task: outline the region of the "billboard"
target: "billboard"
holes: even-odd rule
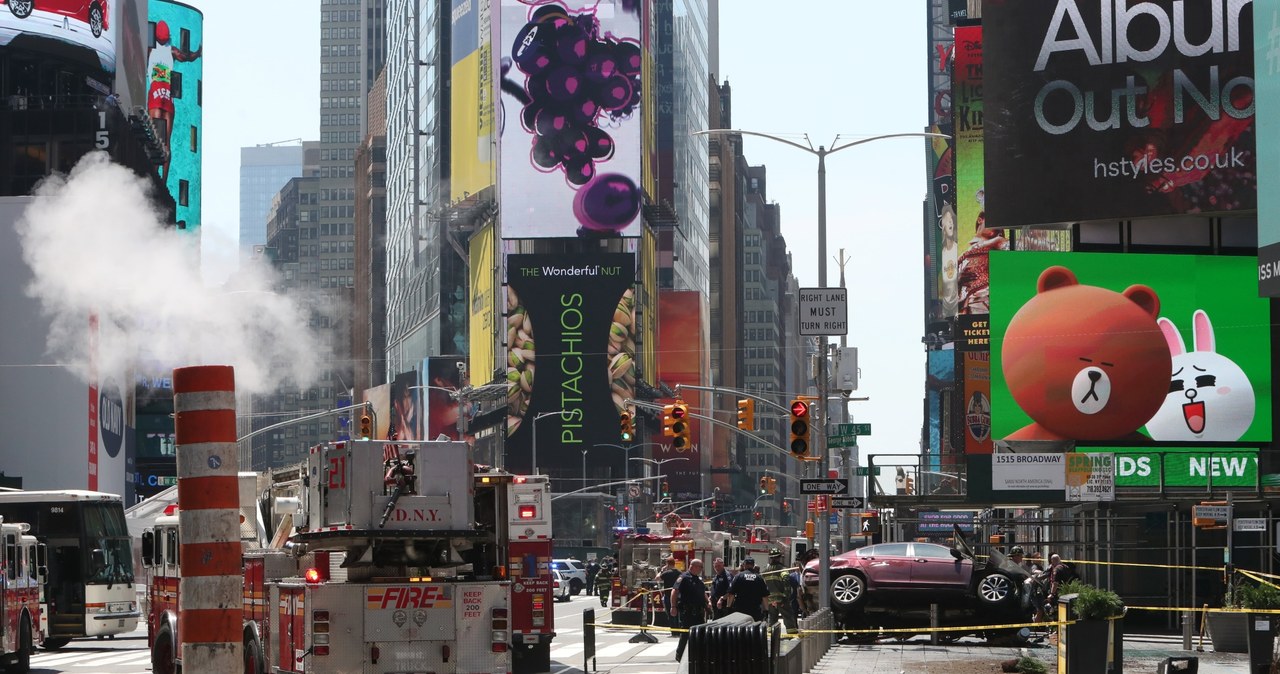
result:
[[[419,376],[417,371],[409,371],[396,375],[390,385],[389,433],[384,437],[391,439],[412,441],[424,439],[420,397]]]
[[[451,65],[451,163],[450,201],[457,201],[476,194],[494,183],[493,167],[494,127],[491,0],[452,0]]]
[[[1254,35],[1255,91],[1259,108],[1265,110],[1280,110],[1280,29],[1280,0],[1254,0]],[[1263,189],[1257,194],[1258,252],[1259,257],[1258,274],[1259,294],[1270,297],[1280,297],[1280,195],[1274,190]],[[1259,183],[1275,185],[1280,179],[1280,119],[1275,115],[1262,115],[1257,117],[1257,174]]]
[[[529,471],[535,449],[540,467],[577,467],[582,451],[598,444],[618,442],[618,419],[625,399],[633,397],[635,378],[635,254],[624,253],[582,255],[508,255],[507,260],[506,338],[509,417],[506,466],[516,472]],[[602,459],[621,466],[621,456]]]
[[[1272,388],[1269,304],[1255,292],[1255,257],[1087,253],[1009,252],[992,254],[992,436],[1001,440],[1071,440],[1127,444],[1226,442],[1265,442],[1271,439]]]
[[[953,123],[955,142],[955,158],[956,216],[958,221],[960,241],[970,241],[984,217],[985,201],[984,183],[983,86],[982,26],[956,27],[952,75]]]
[[[464,356],[434,356],[424,359],[422,365],[426,388],[420,389],[423,393],[423,425],[425,432],[423,439],[434,440],[443,435],[451,440],[459,440],[458,422],[462,409],[458,400],[454,398],[451,392],[456,392],[467,384]]]
[[[1112,2],[987,0],[984,9],[984,51],[992,76],[985,79],[984,96],[993,114],[986,121],[986,191],[993,201],[987,212],[989,224],[998,227],[1085,220],[1254,209],[1256,201],[1253,70],[1253,15],[1248,2],[1153,0],[1137,3]]]
[[[641,229],[641,175],[642,163],[640,10],[647,5],[629,0],[598,0],[563,3],[540,0],[501,0],[501,42],[503,69],[500,88],[502,238],[638,236]]]
[[[117,66],[117,46],[119,37],[114,20],[119,16],[119,9],[113,7],[118,0],[6,0],[0,10],[0,46],[49,52],[74,59],[98,63],[106,73],[115,73]]]
[[[469,371],[481,383],[488,382],[494,377],[497,364],[495,354],[496,268],[494,225],[489,224],[476,231],[469,243],[469,330],[468,334],[469,350]]]
[[[952,138],[929,138],[929,144],[932,173],[932,198],[935,229],[930,240],[936,242],[937,253],[934,262],[933,271],[935,275],[938,311],[931,319],[940,320],[953,317],[957,314],[958,290],[958,266],[959,262],[958,233],[955,208],[954,149]],[[932,133],[949,133],[935,124],[926,130]]]
[[[1250,449],[1201,451],[1197,448],[1172,451],[1146,451],[1130,447],[1126,448],[1108,448],[1104,451],[1115,457],[1115,487],[1208,487],[1255,487],[1257,483],[1258,449]],[[1102,452],[1103,448],[1089,448],[1088,453]]]
[[[148,75],[147,112],[168,151],[168,159],[158,170],[176,204],[175,220],[179,229],[197,236],[201,224],[202,78],[203,16],[198,9],[169,0],[151,0],[149,9],[150,35],[147,71]]]
[[[964,432],[964,454],[992,454],[992,440],[991,436],[992,424],[990,351],[961,351],[959,355],[963,360],[963,380],[964,384],[962,417]]]
[[[658,293],[658,339],[659,343],[658,380],[670,388],[679,385],[703,385],[707,380],[705,374],[709,369],[708,353],[701,348],[704,338],[702,325],[703,299],[698,291],[664,291]],[[689,494],[703,494],[701,476],[704,446],[700,436],[701,424],[691,424],[690,429],[691,446],[687,454],[689,460],[671,463],[665,470],[674,498],[678,500]],[[703,393],[690,389],[681,389],[681,397],[693,409],[701,409]],[[669,444],[664,444],[661,450],[654,452],[654,458],[659,460],[684,456],[687,452],[671,449]],[[722,492],[729,492],[731,485],[727,475],[715,475],[711,487],[720,487]],[[726,450],[722,456],[710,456],[709,466],[733,465]]]
[[[391,426],[391,384],[382,384],[363,391],[361,401],[368,404],[372,407],[374,415],[374,433],[375,439],[388,439]]]

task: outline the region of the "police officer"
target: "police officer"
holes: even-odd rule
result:
[[[775,547],[770,550],[769,564],[765,567],[763,575],[768,592],[769,622],[775,624],[781,615],[788,630],[797,629],[796,616],[790,601],[790,590],[785,568],[782,563],[782,551]]]
[[[722,558],[716,557],[713,562],[714,575],[712,580],[711,597],[713,616],[718,619],[729,612],[726,608],[724,598],[728,594],[731,577]]]
[[[611,559],[607,558],[601,563],[600,568],[595,577],[595,589],[599,597],[602,608],[607,606],[612,584],[613,578],[615,574],[614,567]]]
[[[702,579],[703,563],[700,558],[691,560],[687,571],[680,575],[677,581],[669,593],[670,614],[679,617],[679,624],[683,629],[679,636],[679,641],[676,652],[676,661],[680,661],[688,640],[689,631],[694,626],[705,622],[706,616],[711,607],[706,588]]]
[[[756,570],[754,559],[749,557],[743,560],[742,570],[734,578],[730,584],[729,592],[726,596],[726,603],[731,607],[732,611],[747,614],[757,621],[763,620],[764,612],[764,601],[769,592],[764,580]]]

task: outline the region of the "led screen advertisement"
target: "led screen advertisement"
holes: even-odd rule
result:
[[[390,384],[390,407],[389,426],[386,438],[390,439],[411,441],[424,440],[420,397],[421,393],[418,371],[408,371],[397,375]]]
[[[178,229],[197,235],[201,222],[202,95],[203,47],[202,14],[192,7],[167,0],[151,0],[149,14],[151,29],[147,66],[147,112],[169,154],[168,160],[158,169],[176,203],[176,221]]]
[[[703,303],[701,294],[696,291],[663,291],[658,294],[659,380],[669,388],[680,384],[697,386],[706,383],[705,373],[709,368],[707,353],[700,346],[703,342]],[[662,448],[652,453],[656,460],[682,458],[686,460],[673,462],[664,469],[674,498],[678,500],[703,493],[701,481],[703,444],[698,423],[690,426],[691,447],[687,450],[676,450],[664,443]],[[695,410],[703,407],[701,391],[681,389],[681,396]],[[727,493],[731,487],[728,475],[713,475],[712,485]],[[709,463],[716,466],[731,465],[730,456],[726,453],[722,456],[712,456]]]
[[[956,147],[955,178],[956,194],[956,215],[958,219],[960,240],[968,242],[972,238],[984,215],[985,201],[983,179],[984,164],[983,139],[984,118],[983,99],[982,26],[956,27],[952,76],[953,124]]]
[[[493,149],[495,142],[493,92],[491,0],[452,0],[451,61],[451,168],[450,201],[457,201],[476,194],[493,183]]]
[[[1280,0],[1254,0],[1254,51],[1256,94],[1259,108],[1272,111],[1280,110],[1280,29]],[[1259,293],[1264,296],[1280,298],[1280,193],[1273,189],[1263,189],[1257,194],[1258,250],[1259,257],[1258,274]],[[1280,179],[1280,115],[1264,114],[1257,117],[1257,170],[1259,182],[1264,185],[1275,185]]]
[[[642,154],[640,11],[646,4],[629,0],[600,0],[561,3],[542,0],[501,0],[501,70],[499,120],[501,140],[501,198],[503,206],[503,238],[639,236],[640,228]]]
[[[425,435],[422,439],[437,440],[442,436],[450,440],[459,440],[458,423],[460,415],[464,410],[460,403],[453,395],[467,384],[464,355],[454,356],[434,356],[423,360],[422,372],[424,373],[425,387],[422,391],[423,409]]]
[[[64,54],[83,54],[86,60],[93,58],[107,73],[114,73],[116,69],[118,35],[113,20],[112,6],[119,0],[7,0],[0,5],[0,46],[49,51]]]
[[[988,0],[984,8],[984,54],[990,77],[985,78],[986,186],[988,224],[999,227],[1070,221],[1253,209],[1256,203],[1253,68],[1253,12],[1248,1],[1211,0],[1206,2],[1079,0],[1051,2]]]
[[[992,253],[992,437],[1001,440],[1112,442],[1120,444],[1263,442],[1271,440],[1272,387],[1268,300],[1256,296],[1254,257],[1080,253],[1000,252]]]
[[[635,255],[627,253],[579,255],[509,255],[507,259],[506,328],[508,397],[507,466],[519,473],[530,469],[535,442],[539,467],[566,468],[580,465],[582,453],[597,444],[619,443],[619,416],[625,400],[635,395]],[[621,475],[622,453],[617,456],[595,455],[594,462],[617,466]]]

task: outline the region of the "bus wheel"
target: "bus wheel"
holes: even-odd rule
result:
[[[42,642],[42,647],[46,650],[57,650],[66,646],[71,640],[69,637],[48,637]]]
[[[177,670],[175,655],[175,645],[173,631],[166,625],[158,631],[152,647],[151,657],[153,674],[176,674]]]

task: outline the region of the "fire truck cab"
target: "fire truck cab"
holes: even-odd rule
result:
[[[27,533],[30,529],[28,523],[0,523],[0,613],[0,651],[6,671],[26,673],[30,668],[30,659],[35,647],[43,642],[40,615],[40,595],[44,578],[47,576],[44,545]]]
[[[241,500],[244,584],[244,656],[246,673],[359,672],[365,673],[519,671],[542,654],[547,672],[552,633],[550,508],[546,478],[523,478],[471,463],[466,443],[361,441],[333,442],[313,448],[303,465],[256,484],[242,476]],[[144,533],[144,563],[155,569],[148,626],[155,673],[173,672],[180,662],[179,639],[177,517],[158,519],[149,544]]]

